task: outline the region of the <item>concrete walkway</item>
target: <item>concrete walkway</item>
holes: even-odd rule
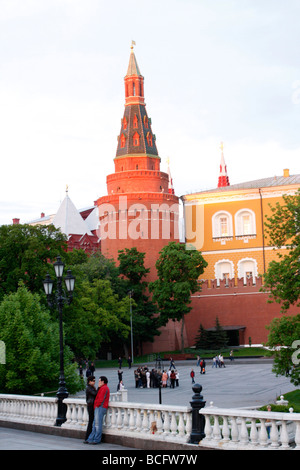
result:
[[[1,428],[0,426],[0,450],[74,450],[89,450],[87,451],[96,450],[115,452],[129,450],[132,452],[138,450],[107,443],[102,443],[98,445],[85,445],[82,440],[74,438],[70,438],[46,434],[29,432],[17,429]]]

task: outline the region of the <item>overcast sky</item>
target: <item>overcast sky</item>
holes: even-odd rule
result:
[[[140,70],[145,79],[145,97],[147,113],[151,117],[162,169],[166,172],[169,157],[176,195],[217,187],[220,159],[220,142],[224,141],[224,155],[231,184],[282,174],[284,168],[289,168],[291,174],[299,174],[300,136],[300,68],[299,55],[300,33],[300,0],[159,0],[146,1],[142,0],[0,0],[0,147],[1,169],[0,202],[0,224],[10,223],[15,216],[24,223],[41,215],[55,213],[64,197],[67,184],[70,198],[78,209],[92,205],[97,198],[106,194],[106,175],[113,172],[117,141],[124,109],[124,80],[129,60],[131,40],[136,42],[135,53]]]

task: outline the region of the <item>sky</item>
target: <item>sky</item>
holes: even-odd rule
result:
[[[161,161],[161,170],[166,171],[169,158],[175,192],[178,196],[217,187],[221,154],[220,143],[224,143],[224,155],[231,184],[282,174],[284,168],[289,168],[291,174],[299,174],[300,136],[300,69],[299,56],[300,30],[299,26],[300,0],[151,0],[110,0],[0,0],[0,148],[1,170],[0,199],[0,224],[10,224],[15,217],[22,223],[38,218],[43,211],[46,215],[56,213],[65,195],[67,184],[69,197],[78,209],[92,206],[96,199],[106,194],[106,175],[114,172],[114,161],[125,103],[124,82],[129,60],[131,41],[135,41],[134,51],[141,72],[145,79],[145,100]]]

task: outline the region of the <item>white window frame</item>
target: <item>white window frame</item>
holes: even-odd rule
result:
[[[256,235],[256,219],[255,214],[252,210],[247,208],[243,208],[238,211],[235,215],[235,236],[238,237],[247,237]],[[244,227],[243,224],[243,216],[245,215],[249,215],[250,217],[250,233],[245,233]]]
[[[258,267],[256,259],[252,258],[244,258],[238,261],[238,279],[243,278],[244,280],[244,284],[248,283],[247,282],[247,276],[246,274],[249,270],[246,264],[252,263],[252,267],[251,271],[253,274],[252,279],[253,277],[253,283],[256,284],[256,280],[258,276]]]
[[[213,238],[217,238],[224,239],[233,237],[233,231],[232,216],[229,212],[222,210],[223,211],[219,211],[213,215],[212,220],[212,230]],[[226,235],[222,235],[221,230],[221,219],[223,218],[226,217],[228,226],[227,224],[228,234]]]

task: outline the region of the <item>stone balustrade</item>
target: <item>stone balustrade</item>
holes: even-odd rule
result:
[[[269,450],[300,449],[300,413],[293,413],[265,412],[252,410],[219,408],[212,406],[203,408],[199,411],[205,418],[205,438],[199,442],[199,448],[238,450],[264,449]],[[173,406],[137,403],[127,402],[127,390],[120,392],[112,393],[107,414],[104,423],[104,433],[109,435],[124,436],[141,439],[182,444],[188,443],[192,429],[192,408],[187,406]],[[57,397],[43,397],[19,395],[0,394],[0,422],[6,422],[23,423],[35,425],[35,431],[40,426],[54,426],[57,414]],[[82,431],[82,437],[87,427],[88,417],[85,399],[69,398],[63,401],[67,404],[67,420],[61,427],[65,429]],[[268,436],[268,427],[270,431]]]
[[[201,409],[200,413],[205,416],[205,433],[206,437],[199,443],[200,447],[210,448],[242,450],[267,449],[271,450],[282,449],[290,449],[300,450],[300,413],[295,413],[267,412],[253,410],[235,409],[224,409],[211,406],[206,408]]]
[[[105,418],[103,430],[105,434],[124,435],[125,432],[128,437],[148,439],[184,443],[188,442],[190,436],[192,425],[191,408],[186,406],[175,406],[159,405],[112,401],[110,400],[108,411]],[[80,399],[67,399],[63,401],[68,405],[67,420],[63,427],[76,429],[87,426],[87,411],[84,400]]]

